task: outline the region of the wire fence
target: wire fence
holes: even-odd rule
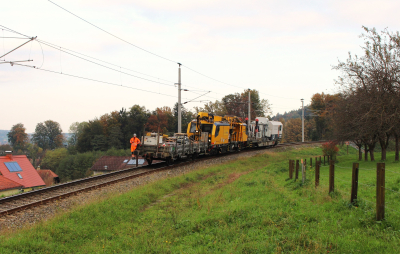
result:
[[[360,167],[358,163],[354,163],[352,167],[340,166],[332,160],[327,165],[323,165],[322,159],[317,157],[312,165],[312,159],[309,160],[309,165],[306,165],[307,160],[302,160],[307,171],[309,170],[315,172],[315,186],[326,186],[326,179],[328,179],[329,187],[329,193],[334,191],[334,186],[336,182],[336,190],[347,191],[351,190],[351,200],[357,200],[352,204],[356,206],[363,202],[377,206],[376,207],[376,212],[377,220],[381,220],[384,219],[385,210],[390,211],[389,215],[400,215],[400,210],[393,207],[394,206],[399,205],[400,197],[400,192],[396,185],[400,182],[399,178],[396,179],[392,176],[400,173],[392,170],[386,169],[384,163],[378,163],[376,169],[364,167]],[[289,164],[289,178],[293,177],[294,165],[294,161]],[[376,173],[375,178],[371,184],[371,172],[364,176],[362,172],[369,172],[374,170]],[[371,193],[376,200],[375,202],[368,199],[366,199],[371,196]],[[390,198],[389,202],[385,201],[386,196]],[[340,169],[340,171],[335,173],[335,168]],[[361,182],[358,178],[360,172],[361,172],[360,176]],[[385,179],[385,174],[389,176]],[[359,186],[361,191],[358,192]],[[338,177],[337,173],[341,174]],[[303,172],[299,170],[301,174]],[[386,186],[387,184],[391,186]]]

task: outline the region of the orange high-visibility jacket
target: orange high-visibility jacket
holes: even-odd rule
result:
[[[140,144],[140,140],[136,137],[132,137],[130,140],[131,146],[131,152],[135,151],[138,144]]]

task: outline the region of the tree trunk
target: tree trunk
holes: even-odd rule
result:
[[[381,156],[381,160],[384,161],[386,160],[386,148],[387,147],[383,146],[382,146],[381,150],[382,148]]]
[[[395,161],[399,161],[399,137],[396,133],[395,136]]]
[[[374,156],[374,148],[370,149],[372,148],[369,149],[371,161],[375,161]]]
[[[368,149],[367,144],[364,144],[365,149],[364,160],[367,161],[368,161]]]
[[[382,138],[382,137],[379,138],[379,142],[381,147],[381,161],[385,161],[386,159],[386,150],[388,146],[388,144],[389,136],[386,136],[386,138]]]
[[[361,161],[362,159],[362,144],[356,144],[358,148],[359,155],[359,159],[357,160]]]

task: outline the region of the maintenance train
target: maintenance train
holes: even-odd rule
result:
[[[196,118],[189,123],[187,129],[187,133],[176,133],[171,137],[157,133],[149,133],[141,138],[141,142],[135,152],[136,156],[141,156],[146,159],[150,166],[153,160],[163,160],[170,164],[175,160],[179,159],[190,158],[194,159],[200,155],[209,155],[239,151],[245,149],[256,147],[267,147],[276,146],[282,139],[283,126],[281,122],[275,121],[271,121],[265,117],[256,117],[254,121],[247,120],[243,121],[239,117],[229,115],[223,116],[218,116],[205,112],[199,112]]]

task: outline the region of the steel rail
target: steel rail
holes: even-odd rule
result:
[[[119,182],[152,174],[158,172],[169,170],[174,168],[217,158],[233,155],[237,153],[225,153],[220,155],[209,156],[199,159],[189,161],[179,162],[175,164],[167,166],[163,166],[164,163],[154,164],[150,166],[137,167],[112,172],[105,174],[99,175],[64,183],[12,196],[3,198],[0,199],[0,217],[11,214],[15,212],[23,210],[74,195],[91,190],[99,188]],[[283,143],[271,148],[309,144],[321,143],[325,141],[310,141],[312,142],[288,143]],[[264,149],[267,147],[255,147],[255,148],[243,150],[239,153],[246,153]],[[138,173],[136,172],[141,169],[147,171]],[[58,193],[57,191],[61,191],[63,193]],[[75,188],[72,190],[68,189]]]

